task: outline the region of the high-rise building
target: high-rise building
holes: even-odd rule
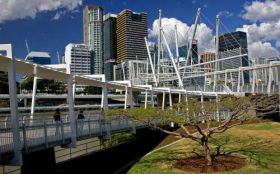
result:
[[[190,64],[191,58],[192,56],[193,64],[197,64],[198,62],[198,53],[197,40],[193,40],[192,48],[189,56],[189,60],[188,63]],[[186,59],[188,52],[188,47],[185,45],[182,46],[178,48],[179,52],[179,57],[185,57]]]
[[[219,36],[219,59],[228,58],[226,57],[236,56],[244,54],[248,54],[247,41],[247,36],[245,32],[237,31],[238,32],[227,33],[223,35]],[[219,69],[220,70],[232,69],[240,67],[244,67],[249,65],[248,56],[242,56],[244,57],[239,57],[222,61],[220,61],[218,70]],[[244,78],[244,83],[249,83],[249,75],[247,72],[243,72]],[[238,73],[233,73],[233,83],[237,81],[238,77]]]
[[[147,37],[148,34],[147,29],[147,13],[141,12],[143,13],[137,13],[127,9],[125,10],[124,10],[118,15],[117,20],[117,63],[121,63],[125,61],[126,60],[135,60],[137,56],[138,61],[139,60],[146,60],[148,55],[147,54],[144,37]]]
[[[103,72],[103,8],[99,6],[93,5],[88,5],[84,8],[83,15],[83,26],[84,44],[91,46],[91,47],[94,52],[93,65],[92,70],[91,70],[93,74],[102,74]]]
[[[113,67],[116,63],[117,57],[117,44],[116,27],[117,15],[115,14],[110,14],[111,13],[104,15],[103,21],[104,20],[103,24],[104,24],[103,30],[104,36],[104,73],[107,81],[108,80],[113,80]]]
[[[156,44],[152,42],[149,42],[149,49],[153,64],[157,64],[158,58],[157,60],[158,54],[158,49]]]
[[[43,52],[31,51],[26,57],[25,59],[26,61],[38,64],[46,65],[51,64],[51,57],[49,53],[47,52]]]
[[[205,53],[201,53],[200,56],[200,63],[203,63],[213,61],[215,60],[215,53],[209,52],[203,52]],[[213,62],[214,63],[209,63],[204,65],[203,68],[205,69],[203,69],[205,73],[210,72],[216,71],[215,70],[215,63]],[[213,83],[214,79],[214,76],[212,75],[208,76],[206,78],[207,81],[205,81],[209,84]]]
[[[70,69],[67,69],[68,74],[70,72],[74,74],[84,75],[88,74],[92,74],[93,60],[93,52],[91,47],[87,45],[83,44],[77,44],[69,43],[65,48],[65,63],[68,64]]]

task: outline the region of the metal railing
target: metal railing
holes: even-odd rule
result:
[[[31,120],[29,119],[24,119],[20,121],[20,130],[21,146],[23,150],[27,153],[38,150],[56,146],[61,145],[66,145],[71,143],[71,132],[70,123],[68,120],[64,119],[55,122],[51,119],[46,119],[43,121],[36,119]],[[87,118],[82,120],[76,120],[75,124],[77,136],[76,139],[81,140],[93,137],[102,136],[106,137],[106,139],[110,139],[112,133],[123,132],[131,132],[135,133],[136,127],[134,121],[128,118],[115,117],[111,117],[105,118],[100,116],[100,117],[91,118]],[[12,125],[10,125],[10,122],[5,121],[4,123],[0,123],[0,161],[5,159],[5,155],[13,152],[13,142]]]

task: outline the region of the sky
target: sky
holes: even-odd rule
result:
[[[0,11],[0,44],[9,43],[13,44],[13,53],[15,57],[25,59],[27,52],[25,44],[26,39],[31,51],[45,51],[50,52],[52,59],[52,63],[58,63],[57,51],[61,57],[65,50],[65,46],[69,43],[83,43],[82,18],[82,11],[85,5],[92,4],[102,6],[104,10],[104,14],[109,13],[118,13],[125,9],[130,9],[137,12],[148,12],[149,41],[154,41],[157,35],[157,27],[158,10],[162,8],[163,14],[163,27],[168,42],[174,49],[174,26],[176,25],[178,29],[179,45],[183,45],[187,43],[187,39],[190,37],[193,30],[193,25],[197,9],[201,8],[201,15],[196,36],[198,40],[199,52],[210,51],[214,49],[215,21],[216,15],[219,14],[221,19],[221,33],[236,31],[238,30],[247,32],[248,38],[249,56],[253,58],[257,56],[275,56],[279,55],[280,49],[280,0],[262,0],[258,1],[228,0],[0,0],[0,5],[2,8]]]

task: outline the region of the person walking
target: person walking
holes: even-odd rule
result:
[[[54,121],[56,125],[55,136],[59,135],[60,131],[59,126],[60,128],[61,119],[60,112],[59,108],[57,108],[53,116]]]
[[[84,121],[85,117],[82,110],[81,110],[78,115],[78,135],[81,135],[83,133],[83,129]]]

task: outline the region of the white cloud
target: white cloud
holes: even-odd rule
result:
[[[194,26],[191,27],[179,20],[175,18],[162,18],[162,25],[165,36],[168,43],[171,48],[174,49],[175,45],[175,25],[177,26],[178,36],[178,44],[179,46],[186,45],[189,37],[189,40],[194,30]],[[206,24],[202,23],[198,25],[197,29],[196,38],[198,41],[198,52],[200,53],[206,50],[209,50],[214,48],[214,38],[212,33],[212,29],[209,28]],[[158,19],[153,22],[153,28],[149,30],[149,37],[152,38],[157,38],[158,34]]]
[[[37,14],[37,13],[45,11],[51,11],[56,10],[62,8],[64,8],[71,11],[75,9],[77,7],[82,4],[82,0],[0,0],[0,8],[1,6],[0,15],[0,23],[11,20],[22,19],[29,17],[31,18],[35,18]]]
[[[249,55],[251,58],[264,57],[268,57],[277,56],[279,55],[279,51],[270,44],[272,43],[266,42],[256,41],[258,42],[254,42],[250,44],[249,45],[248,47],[249,51]]]
[[[244,5],[245,12],[242,17],[250,21],[254,22],[253,24],[243,25],[242,28],[237,28],[238,31],[242,31],[247,32],[248,38],[248,43],[249,53],[252,58],[260,56],[266,56],[268,57],[278,55],[279,57],[279,50],[271,44],[275,42],[276,47],[280,47],[280,0],[267,0],[263,2],[257,1],[253,1],[252,3],[248,3]]]
[[[263,22],[279,21],[280,11],[280,0],[266,0],[265,2],[255,1],[254,0],[251,4],[249,3],[245,4],[244,9],[245,7],[245,14],[243,14],[243,18],[246,19],[250,20],[254,22],[258,21]]]
[[[249,36],[248,37],[249,42],[255,42],[259,40],[268,41],[274,41],[280,40],[280,19],[278,22],[264,23],[260,23],[258,26],[257,24],[245,25],[244,24],[242,28],[237,28],[237,30],[247,32]]]
[[[59,11],[53,16],[52,20],[57,20],[61,17],[63,16],[68,12],[66,11]]]
[[[225,11],[221,11],[217,14],[220,15],[222,18],[222,16],[229,17],[233,16],[234,14],[235,13],[231,12],[224,10]]]

